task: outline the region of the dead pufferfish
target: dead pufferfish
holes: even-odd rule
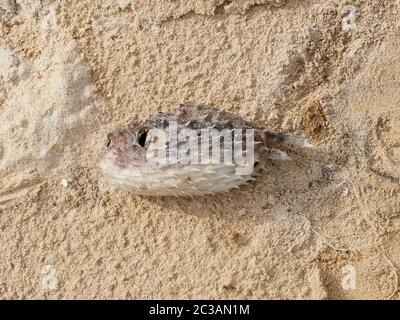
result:
[[[234,114],[203,105],[184,104],[171,113],[159,113],[142,121],[131,124],[124,128],[112,132],[107,135],[107,146],[99,161],[99,165],[102,170],[106,180],[118,188],[130,191],[140,195],[159,196],[198,196],[227,191],[245,184],[253,179],[253,167],[265,159],[287,160],[289,158],[285,152],[279,150],[278,147],[287,144],[296,144],[303,147],[307,146],[307,142],[300,138],[292,137],[279,133],[273,133],[256,128],[252,123],[244,120]],[[201,157],[191,155],[189,162],[186,155],[189,150],[197,152],[202,149],[201,156],[205,154],[206,161]],[[239,152],[247,161],[246,166],[241,162],[233,161]],[[251,145],[252,157],[247,158],[245,153],[250,151],[245,147]],[[154,161],[157,155],[163,155],[166,161]],[[246,131],[252,131],[252,140],[247,140]],[[224,146],[214,153],[213,146]],[[236,136],[237,130],[241,130],[244,134]],[[237,172],[244,167],[252,169]],[[229,157],[230,152],[230,159],[226,161],[221,160]],[[203,148],[201,142],[207,142]],[[161,151],[160,146],[166,147]],[[184,136],[186,140],[178,138]]]

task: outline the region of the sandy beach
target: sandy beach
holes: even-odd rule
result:
[[[152,1],[114,0],[0,0],[0,299],[399,299],[400,245],[400,2],[393,0],[232,0],[156,0]],[[161,111],[167,112],[188,101],[206,104],[238,115],[262,128],[305,138],[315,146],[312,150],[292,154],[292,161],[270,161],[262,174],[248,185],[227,193],[195,198],[144,197],[116,189],[104,180],[97,163],[108,132]]]

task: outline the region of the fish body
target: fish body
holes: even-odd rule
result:
[[[159,113],[142,121],[131,124],[122,129],[116,130],[107,135],[107,147],[100,160],[99,165],[103,172],[105,179],[118,188],[130,191],[140,195],[161,196],[194,196],[210,194],[227,191],[242,185],[253,179],[253,171],[255,164],[259,162],[265,154],[280,155],[285,159],[285,154],[275,149],[284,139],[284,135],[271,133],[257,128],[251,123],[231,113],[203,105],[184,104],[171,113]]]

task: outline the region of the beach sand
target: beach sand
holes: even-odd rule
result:
[[[0,299],[394,299],[399,299],[400,235],[400,2],[384,0],[352,1],[330,0],[259,0],[233,1],[157,0],[153,1],[107,0],[54,1],[48,0],[0,0]],[[264,173],[249,185],[225,194],[193,199],[142,197],[115,189],[104,181],[96,163],[104,147],[106,132],[161,111],[169,111],[188,101],[207,104],[242,116],[263,128],[307,138],[315,147],[310,150],[294,153],[290,162],[268,162]]]

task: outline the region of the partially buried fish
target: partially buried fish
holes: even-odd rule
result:
[[[290,137],[280,133],[273,133],[256,128],[252,123],[248,122],[233,114],[203,105],[186,104],[181,106],[172,113],[159,113],[143,121],[131,124],[123,129],[113,131],[107,135],[107,144],[106,151],[102,154],[99,164],[107,181],[119,188],[131,191],[137,194],[155,196],[192,196],[210,194],[227,191],[240,186],[254,179],[253,174],[254,166],[260,161],[267,159],[287,160],[289,156],[285,152],[278,150],[279,146],[286,143],[307,146],[307,142],[300,138]]]

